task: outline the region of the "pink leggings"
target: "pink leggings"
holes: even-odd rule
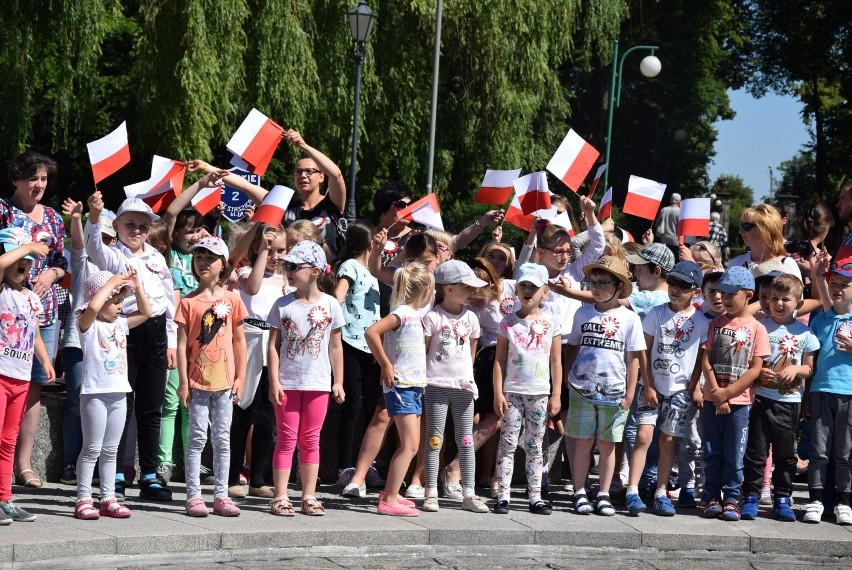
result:
[[[329,392],[311,391],[284,390],[284,404],[274,406],[277,420],[277,439],[273,459],[273,469],[278,470],[289,470],[292,466],[292,460],[297,441],[300,448],[300,464],[319,464],[320,458],[319,448],[320,434],[327,411],[330,396]]]
[[[0,501],[10,501],[12,497],[11,488],[15,450],[19,431],[28,394],[30,382],[0,376]]]

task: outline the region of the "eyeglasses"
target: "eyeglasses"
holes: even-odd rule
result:
[[[710,267],[714,267],[718,265],[715,258],[705,244],[700,243],[695,246],[700,250],[706,252],[709,256],[711,260],[712,264]],[[744,229],[744,232],[749,230]],[[744,228],[744,224],[743,227]]]
[[[570,256],[570,249],[562,249],[558,250],[545,247],[542,247],[541,249],[549,251],[557,258],[566,258]]]
[[[618,285],[621,281],[607,281],[593,280],[588,282],[592,289],[601,289],[606,287],[610,285],[614,286]]]
[[[750,231],[756,227],[758,226],[754,223],[750,222],[741,222],[740,227],[741,231],[746,232]]]
[[[667,286],[676,288],[680,290],[690,290],[696,288],[696,286],[692,284],[682,280],[675,277],[669,276],[666,280]]]
[[[286,272],[295,272],[301,269],[313,267],[309,264],[299,264],[287,261],[283,261],[282,264]]]
[[[309,177],[315,174],[323,172],[317,169],[311,168],[295,168],[293,171],[294,176],[297,177],[301,176],[303,173]]]

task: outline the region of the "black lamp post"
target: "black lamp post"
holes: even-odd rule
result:
[[[364,57],[364,46],[368,42],[378,16],[370,9],[365,0],[360,0],[358,5],[347,13],[352,38],[355,43],[355,49],[353,53],[353,59],[355,63],[355,88],[351,166],[346,217],[350,221],[356,219],[356,170],[359,124],[361,67]]]

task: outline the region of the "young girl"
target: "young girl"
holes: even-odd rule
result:
[[[37,518],[12,502],[11,486],[14,454],[30,383],[33,354],[38,358],[45,370],[49,383],[55,379],[55,374],[46,348],[38,331],[38,320],[43,310],[41,301],[37,295],[24,287],[28,280],[32,263],[36,256],[43,257],[48,254],[48,247],[40,243],[33,243],[30,234],[21,228],[12,227],[0,230],[0,242],[3,252],[0,256],[0,269],[2,276],[0,283],[0,345],[3,349],[0,355],[0,448],[0,525],[9,524],[13,521],[30,522]]]
[[[185,458],[185,469],[187,489],[186,511],[189,516],[206,517],[208,510],[201,495],[200,484],[201,454],[206,443],[208,425],[211,426],[215,481],[214,492],[214,513],[224,516],[239,516],[240,511],[227,494],[227,479],[230,466],[230,430],[232,415],[232,402],[240,402],[246,371],[246,340],[242,324],[247,312],[243,303],[235,293],[225,290],[224,285],[230,273],[227,261],[229,253],[224,241],[217,237],[205,237],[189,249],[193,252],[192,271],[199,285],[195,291],[182,299],[175,320],[178,325],[178,369],[180,380],[178,395],[182,405],[189,407],[190,430]]]
[[[269,379],[267,363],[267,347],[270,328],[266,320],[275,302],[290,291],[280,263],[287,251],[287,237],[283,228],[257,224],[248,251],[249,264],[237,270],[237,291],[248,311],[244,326],[247,346],[247,368],[242,398],[234,405],[231,429],[231,461],[229,477],[229,497],[244,497],[246,493],[240,478],[246,452],[248,435],[251,428],[251,454],[248,479],[250,496],[272,499],[273,491],[264,479],[273,439],[275,415],[269,398]]]
[[[394,286],[391,300],[392,312],[367,329],[365,335],[372,354],[380,365],[387,414],[394,420],[401,442],[392,458],[384,491],[380,492],[378,510],[379,514],[402,516],[419,516],[413,502],[400,496],[399,492],[403,479],[412,459],[416,456],[420,442],[420,420],[423,390],[427,383],[426,370],[426,349],[423,328],[419,311],[432,300],[434,285],[433,273],[423,264],[415,261],[408,261],[395,272],[393,279]]]
[[[152,310],[136,272],[131,269],[127,274],[115,275],[108,272],[95,272],[85,280],[85,303],[76,311],[80,314],[77,323],[83,355],[80,404],[83,435],[83,446],[77,461],[77,499],[74,512],[75,519],[97,520],[101,515],[114,518],[130,518],[130,510],[119,503],[115,496],[116,454],[126,418],[126,394],[131,391],[127,378],[127,346],[126,335],[130,329],[141,324],[150,317]],[[95,464],[99,461],[101,493],[100,512],[93,507],[91,485]],[[121,315],[122,305],[129,288],[134,291],[138,310],[126,317]]]
[[[270,381],[270,396],[276,411],[278,433],[273,464],[275,495],[269,508],[274,515],[291,516],[295,513],[286,493],[296,441],[300,447],[300,466],[302,490],[301,509],[306,515],[319,516],[324,514],[324,506],[314,497],[319,465],[319,439],[329,402],[329,376],[333,377],[331,392],[337,404],[344,402],[341,329],[345,323],[340,305],[335,298],[320,291],[318,281],[323,274],[330,271],[324,251],[315,241],[301,241],[283,258],[288,280],[294,291],[278,300],[270,311],[267,321],[270,327],[268,350],[268,368],[279,371],[277,381]]]
[[[356,424],[360,415],[370,416],[375,408],[379,397],[379,368],[368,347],[365,337],[365,330],[379,319],[379,297],[378,280],[367,270],[367,260],[372,248],[373,228],[364,222],[357,221],[349,224],[346,234],[346,244],[342,254],[342,261],[337,271],[336,298],[341,304],[346,323],[342,333],[344,362],[344,390],[348,396],[341,410],[337,436],[338,462],[338,483],[352,494],[357,490],[360,497],[361,485],[367,485],[365,480],[354,481],[354,488],[350,487],[355,470],[353,451]],[[382,487],[384,483],[373,467],[366,475],[372,485]]]
[[[547,284],[548,276],[546,267],[525,262],[518,270],[517,292],[520,309],[513,315],[506,317],[500,324],[493,375],[495,412],[502,419],[498,455],[498,500],[494,509],[494,513],[505,514],[509,512],[511,483],[514,464],[514,455],[523,422],[530,513],[550,515],[552,506],[541,498],[541,482],[543,461],[542,444],[548,419],[559,413],[562,381],[560,323],[542,310],[541,305],[548,292]]]
[[[476,277],[470,267],[458,260],[450,260],[439,265],[435,272],[437,303],[422,320],[427,350],[427,388],[425,396],[426,430],[424,435],[425,495],[423,511],[438,512],[437,480],[439,459],[448,409],[452,410],[461,469],[463,502],[461,508],[473,512],[488,512],[488,508],[475,494],[475,462],[473,446],[473,401],[479,395],[473,377],[473,359],[480,334],[479,322],[474,313],[464,306],[469,304],[473,289],[485,286],[486,282]],[[445,494],[448,487],[444,479]]]

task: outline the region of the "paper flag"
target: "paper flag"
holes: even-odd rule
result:
[[[130,155],[127,130],[125,121],[114,131],[104,137],[86,145],[93,171],[94,183],[98,183],[130,162]]]
[[[572,190],[577,192],[583,181],[599,156],[599,152],[578,135],[575,131],[570,129],[546,168]]]
[[[250,220],[252,222],[261,222],[277,228],[281,223],[294,193],[294,189],[280,185],[276,185],[272,189],[265,197]]]
[[[521,209],[524,214],[531,214],[539,210],[545,210],[551,207],[550,193],[548,187],[546,173],[542,171],[538,171],[524,176],[515,180],[513,185],[515,190],[515,195],[519,201]]]
[[[482,203],[503,205],[510,199],[513,188],[513,184],[520,174],[522,169],[510,170],[495,170],[487,169],[486,173],[475,198],[475,203]]]
[[[283,138],[283,128],[259,111],[253,108],[226,146],[227,150],[234,154],[231,163],[235,166],[263,176],[279,143]]]
[[[124,188],[126,196],[130,198],[136,197],[141,199],[149,205],[155,213],[165,210],[175,197],[181,193],[186,169],[185,163],[160,156],[154,155],[152,161],[151,176],[148,180],[130,185]]]
[[[604,194],[601,201],[597,218],[602,221],[612,216],[612,196],[613,194],[611,186]]]
[[[680,206],[680,210],[678,226],[678,236],[709,237],[711,202],[711,198],[690,198],[682,200]]]
[[[425,226],[443,231],[444,229],[440,213],[440,208],[435,194],[431,193],[425,197],[411,204],[397,213],[397,219],[407,219],[421,224]]]
[[[650,220],[654,220],[656,216],[665,191],[666,185],[655,181],[631,175],[629,180],[628,191],[624,206],[622,210],[624,213]]]
[[[193,207],[203,216],[207,214],[218,206],[221,201],[221,197],[223,185],[219,184],[212,187],[201,188],[191,201]]]
[[[599,184],[603,174],[607,168],[607,164],[602,164],[598,169],[593,180],[591,187],[587,195],[590,199],[594,194]]]

